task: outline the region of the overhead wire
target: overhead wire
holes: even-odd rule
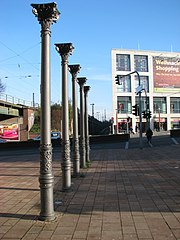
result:
[[[39,72],[41,70],[35,66],[25,58],[21,55],[23,54],[34,48],[40,44],[42,42],[39,42],[36,44],[30,47],[19,53],[14,50],[5,44],[1,41],[0,42],[1,46],[2,45],[9,50],[15,54],[14,56],[0,60],[0,64],[5,62],[6,61],[7,61],[14,58],[19,57],[25,61],[26,63],[30,65],[34,68]],[[54,81],[51,82],[51,83],[53,87],[53,92],[56,91],[56,92],[59,97],[58,96],[58,101],[60,101],[60,90],[59,92],[57,87],[58,86],[56,86]],[[18,63],[17,65],[19,70],[21,70],[21,66],[25,63],[21,64]],[[28,83],[25,81],[24,83],[28,84],[32,86],[33,86],[32,84]],[[20,79],[22,76],[22,72],[19,77]],[[13,87],[8,86],[11,88]],[[7,78],[9,77],[4,77]],[[34,92],[37,94],[35,91]],[[17,77],[16,75],[15,77]],[[24,75],[23,77],[25,77]]]

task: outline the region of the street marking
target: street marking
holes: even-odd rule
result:
[[[179,143],[175,140],[177,139],[171,138],[174,144],[178,145]]]
[[[125,147],[125,149],[128,149],[129,143],[130,142],[126,142]]]

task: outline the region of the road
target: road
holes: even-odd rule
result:
[[[103,143],[97,143],[91,144],[90,148],[94,150],[97,149],[127,149],[125,150],[140,148],[140,143],[138,135],[132,135],[129,141],[130,142],[123,142]],[[24,155],[28,156],[31,155],[33,159],[35,159],[33,158],[39,159],[39,149],[38,147],[34,147],[32,148],[28,148],[6,149],[1,149],[1,157],[7,157],[7,162],[8,160],[8,156],[12,157],[11,162],[13,158],[15,161],[17,157],[17,155],[19,159],[23,158]],[[176,145],[180,144],[180,138],[173,139],[168,135],[154,135],[152,139],[152,147],[157,147],[163,147],[161,146],[167,147],[171,145]],[[62,146],[54,146],[53,149],[53,159],[57,159],[56,160],[60,159],[61,153],[60,155],[61,147]],[[142,141],[143,145],[143,149],[151,147],[147,142],[147,140],[145,136],[143,136]]]
[[[140,148],[140,143],[139,136],[137,135],[131,135],[129,142],[124,142],[108,143],[101,143],[92,145],[91,148],[96,149],[106,148],[117,149],[117,148],[122,149],[131,149]],[[169,136],[171,135],[154,135],[152,139],[152,146],[149,145],[145,136],[142,137],[142,142],[143,148],[155,147],[159,147],[163,146],[166,147],[171,145],[180,144],[180,138],[173,139]]]

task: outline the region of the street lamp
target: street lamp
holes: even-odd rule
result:
[[[80,167],[82,168],[86,167],[85,150],[85,120],[84,116],[85,112],[84,101],[84,84],[86,83],[87,79],[86,77],[81,77],[76,79],[80,87]]]
[[[66,191],[70,189],[71,185],[71,170],[70,151],[69,130],[69,125],[68,96],[68,58],[72,53],[74,48],[72,44],[73,43],[62,43],[60,44],[59,43],[55,44],[57,52],[60,54],[62,61],[61,60],[62,67],[62,160],[61,164],[62,170],[62,191]]]
[[[89,161],[89,148],[90,150],[89,143],[89,131],[88,116],[88,103],[87,99],[89,90],[90,90],[90,86],[84,86],[84,90],[85,104],[85,139],[86,155],[86,163],[90,162]]]
[[[40,196],[41,210],[39,220],[50,221],[54,220],[55,216],[54,212],[53,193],[54,177],[52,171],[52,155],[51,132],[51,117],[50,94],[50,27],[53,22],[56,22],[59,17],[59,12],[56,7],[56,3],[48,3],[46,4],[31,4],[33,11],[34,15],[38,18],[38,20],[41,25],[41,38],[42,42],[41,47],[41,113],[40,122],[41,130],[40,153],[40,175],[39,179],[40,185]]]
[[[80,171],[79,151],[79,145],[78,128],[78,117],[77,100],[77,94],[76,89],[77,75],[80,71],[81,68],[79,64],[75,64],[77,65],[69,65],[69,72],[71,73],[72,77],[72,96],[73,114],[73,175],[74,177],[78,175],[79,175]]]

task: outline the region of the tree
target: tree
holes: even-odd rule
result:
[[[60,104],[54,103],[56,104],[51,105],[51,129],[54,131],[61,131],[61,126],[62,114],[61,115],[62,106]]]
[[[56,103],[52,105],[51,106],[51,130],[54,131],[62,131],[61,127],[62,123],[62,106],[60,104]],[[39,108],[38,107],[35,111],[35,119],[34,124],[30,131],[35,133],[39,133],[40,131],[40,113],[41,109]],[[72,117],[73,119],[72,110],[72,104],[70,100],[69,101],[69,126],[70,134],[72,134]]]
[[[0,93],[4,92],[5,90],[5,86],[2,82],[0,78]]]

